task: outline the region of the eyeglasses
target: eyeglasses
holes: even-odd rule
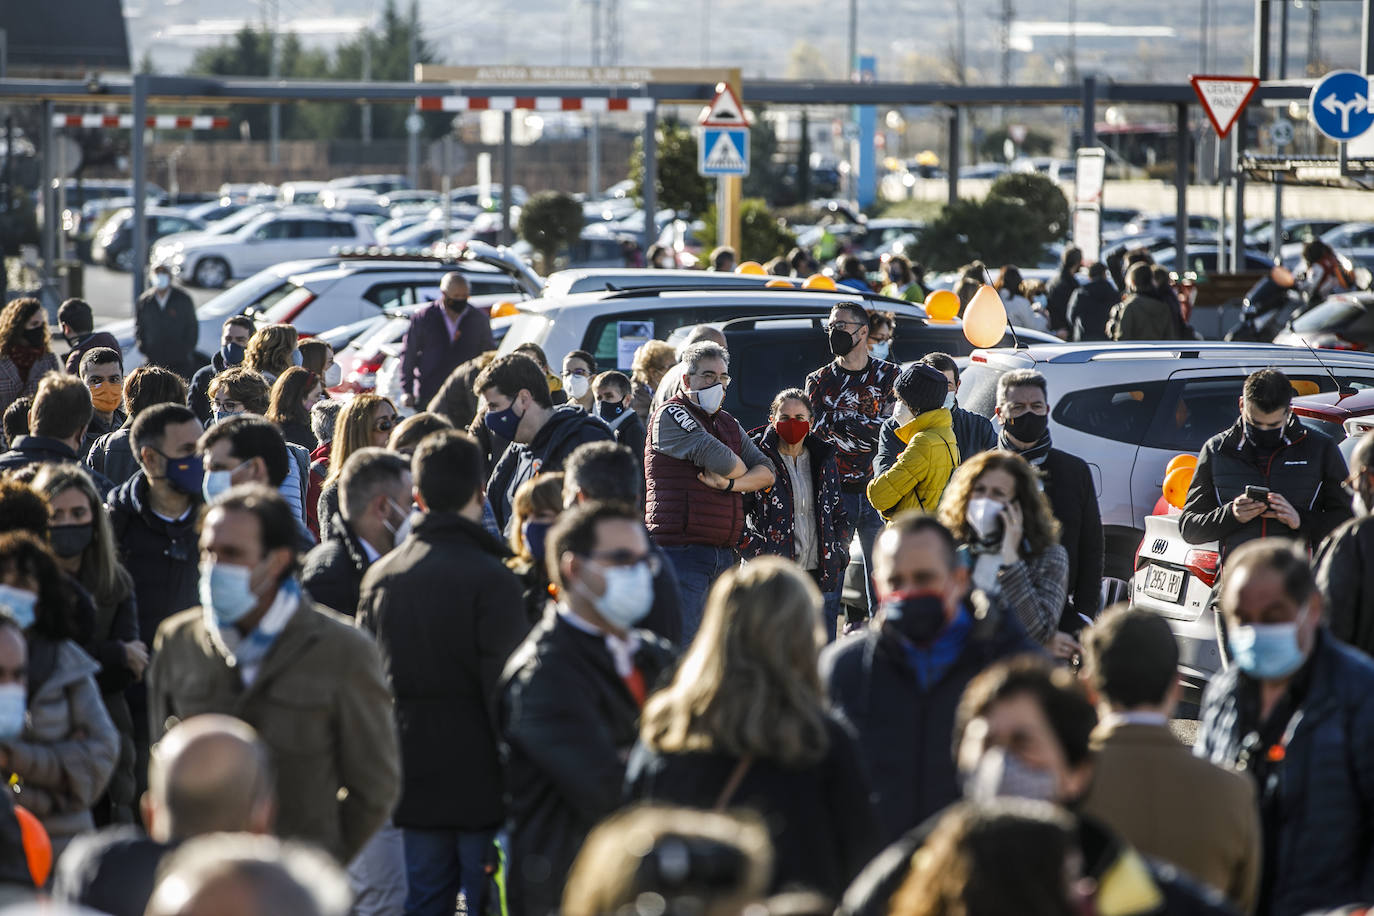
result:
[[[1017,404],[1009,405],[1007,409],[1007,414],[1012,417],[1018,417],[1028,412],[1043,416],[1048,414],[1049,408],[1047,404],[1043,402],[1028,405],[1024,404]],[[950,390],[954,390],[951,386]]]
[[[224,400],[216,399],[214,402],[214,407],[223,412],[237,413],[245,410],[245,405],[241,402],[233,400]]]
[[[840,330],[847,330],[851,328],[858,328],[864,326],[862,322],[852,321],[846,321],[837,319],[829,322],[825,325],[825,330],[829,331]]]
[[[591,373],[584,369],[571,369],[564,372],[564,376],[589,377]]]
[[[399,418],[393,415],[376,418],[373,424],[374,430],[381,432],[388,432],[395,428],[400,423]]]
[[[596,562],[609,567],[631,567],[643,564],[647,564],[652,575],[657,575],[661,568],[661,558],[655,553],[637,553],[633,551],[623,549],[611,551],[598,551],[590,554],[589,558]]]
[[[690,373],[689,377],[702,379],[708,387],[717,383],[727,388],[731,381],[731,375],[724,373],[720,374],[710,371],[704,371],[702,372]]]

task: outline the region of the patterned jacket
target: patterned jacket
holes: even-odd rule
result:
[[[750,437],[773,463],[776,475],[775,484],[767,489],[744,494],[745,526],[740,549],[746,560],[769,553],[795,560],[793,493],[789,466],[778,453],[779,437],[774,427],[766,426],[751,432]],[[840,587],[849,560],[853,526],[846,514],[842,501],[834,447],[809,434],[803,442],[810,457],[817,529],[817,546],[820,575],[819,587],[824,594]]]
[[[852,492],[861,492],[872,475],[872,462],[878,446],[879,432],[884,419],[892,413],[894,383],[902,368],[895,363],[871,358],[864,370],[852,371],[843,368],[835,360],[807,375],[804,390],[811,403],[813,416],[812,435],[834,446],[841,484]]]

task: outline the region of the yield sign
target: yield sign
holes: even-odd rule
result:
[[[1202,104],[1203,108],[1220,138],[1226,137],[1258,86],[1260,81],[1257,77],[1227,76],[1195,76],[1189,78]]]
[[[698,120],[700,124],[707,126],[748,128],[749,124],[737,95],[729,84],[723,82],[717,84],[716,93],[709,107],[703,110]]]

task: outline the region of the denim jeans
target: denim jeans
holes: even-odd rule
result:
[[[672,564],[678,579],[680,591],[683,629],[682,645],[684,649],[690,644],[701,622],[706,596],[715,579],[737,562],[734,552],[726,548],[706,545],[678,545],[662,547],[662,551]]]
[[[406,901],[407,885],[405,852],[402,831],[388,820],[373,836],[348,866],[349,883],[354,894],[354,904],[350,916],[393,916],[402,912]]]
[[[843,571],[841,571],[841,588],[827,592],[823,592],[823,623],[827,642],[832,642],[837,638],[838,622],[841,611],[841,595],[843,588]],[[810,570],[809,573],[819,586],[821,576],[819,570]]]
[[[872,505],[864,492],[841,492],[841,499],[850,523],[858,533],[861,547],[868,612],[870,616],[874,613],[876,605],[872,582],[873,572],[872,560],[874,543],[885,524],[881,515]],[[842,583],[835,597],[837,605],[843,589]]]
[[[404,828],[405,867],[408,886],[405,908],[406,916],[453,916],[456,910],[457,894],[461,886],[469,914],[481,914],[481,901],[488,885],[484,865],[495,837],[495,831],[467,832],[449,829],[420,829]]]

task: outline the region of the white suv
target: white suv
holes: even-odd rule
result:
[[[223,287],[235,278],[248,276],[284,261],[326,257],[337,248],[375,245],[375,238],[370,223],[347,214],[311,208],[289,208],[261,214],[232,233],[186,239],[169,261],[173,271],[186,282],[205,287]]]
[[[1323,351],[1320,357],[1306,349],[1275,345],[1202,341],[1197,342],[1072,344],[974,351],[963,377],[959,400],[961,407],[992,417],[999,376],[1014,369],[1035,369],[1047,378],[1051,404],[1050,427],[1054,445],[1085,460],[1094,476],[1106,541],[1106,576],[1131,580],[1135,553],[1145,534],[1145,519],[1159,499],[1167,462],[1180,453],[1197,454],[1207,439],[1234,424],[1239,414],[1239,399],[1245,376],[1268,366],[1285,372],[1302,394],[1336,391],[1337,383],[1344,389],[1374,389],[1374,354]]]

